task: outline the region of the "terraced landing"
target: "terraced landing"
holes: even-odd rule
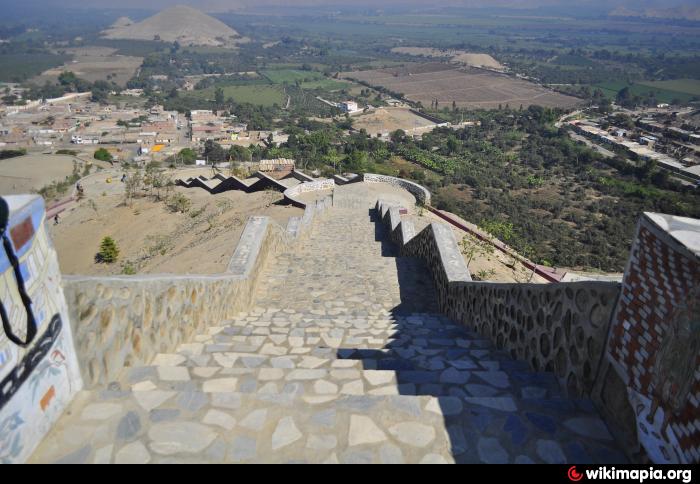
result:
[[[280,255],[267,271],[254,309],[207,331],[172,354],[159,354],[151,366],[128,369],[107,390],[83,393],[32,458],[36,462],[192,462],[437,463],[462,462],[515,463],[535,462],[616,463],[625,461],[590,402],[564,399],[553,375],[534,373],[477,335],[437,314],[434,289],[426,269],[417,259],[396,258],[379,224],[372,223],[366,191],[360,186],[336,190],[335,207],[315,227],[299,252]]]

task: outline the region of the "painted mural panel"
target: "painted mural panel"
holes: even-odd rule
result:
[[[57,256],[45,228],[45,207],[40,196],[9,196],[3,198],[9,209],[9,220],[0,245],[0,297],[3,326],[0,332],[0,463],[23,463],[62,413],[82,384],[75,354],[65,298],[63,294]]]
[[[647,213],[641,222],[624,280],[619,304],[613,322],[608,356],[619,374],[627,384],[629,401],[636,414],[638,439],[654,463],[700,463],[700,221]]]

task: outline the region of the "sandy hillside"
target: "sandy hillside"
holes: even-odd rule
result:
[[[137,273],[193,273],[198,274],[219,273],[224,271],[234,251],[249,215],[266,215],[285,226],[289,217],[302,215],[302,211],[291,206],[275,205],[283,198],[279,192],[267,191],[250,194],[234,191],[212,196],[200,189],[175,188],[175,192],[182,194],[191,200],[191,207],[187,213],[175,213],[162,201],[158,202],[147,196],[136,199],[131,207],[124,204],[123,187],[116,173],[111,175],[111,183],[106,183],[109,173],[99,173],[85,181],[86,198],[63,214],[59,225],[50,224],[50,231],[58,252],[62,272],[66,274],[104,275],[122,274],[126,265],[133,267]],[[121,252],[118,263],[109,265],[96,263],[94,259],[104,236],[113,236]]]
[[[177,6],[166,9],[155,15],[135,24],[123,26],[114,26],[102,33],[107,39],[160,40],[164,42],[178,42],[184,45],[219,46],[226,46],[241,42],[245,40],[235,31],[222,22],[195,9],[185,6]]]
[[[82,172],[84,162],[72,156],[33,154],[0,161],[0,195],[23,194],[32,193],[49,184],[62,181],[73,172],[75,161],[78,165],[78,169]]]

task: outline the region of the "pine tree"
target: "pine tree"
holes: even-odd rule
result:
[[[105,263],[110,264],[116,262],[118,258],[119,254],[119,250],[115,240],[108,236],[102,239],[97,257],[99,261]]]

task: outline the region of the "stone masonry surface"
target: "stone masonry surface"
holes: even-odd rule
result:
[[[618,463],[626,461],[589,400],[565,398],[554,375],[533,371],[463,325],[438,314],[437,291],[424,261],[400,254],[377,214],[365,183],[335,187],[333,208],[318,218],[301,246],[287,246],[263,271],[253,307],[199,329],[193,340],[158,354],[151,362],[127,368],[103,389],[83,392],[33,456],[32,462],[102,462],[125,463],[212,462],[423,463],[479,462],[496,463]]]
[[[569,396],[574,397],[590,395],[609,329],[610,319],[619,291],[617,283],[593,282],[558,284],[505,284],[472,282],[452,230],[443,224],[433,223],[415,236],[412,221],[402,219],[393,204],[381,201],[376,204],[385,226],[391,228],[392,238],[403,254],[417,256],[424,260],[431,269],[437,290],[441,310],[450,317],[495,342],[496,346],[509,352],[512,357],[528,362],[533,370],[554,372]]]
[[[331,204],[330,198],[309,206],[306,210],[303,223],[299,219],[291,233],[273,223],[266,217],[250,217],[226,272],[209,276],[175,275],[131,276],[102,278],[75,276],[64,278],[64,290],[68,304],[77,353],[86,386],[103,386],[116,377],[124,366],[147,364],[159,353],[173,350],[207,328],[250,308],[264,266],[277,252],[303,242],[301,236],[304,228],[313,222],[315,214]]]
[[[642,445],[656,463],[691,463],[700,461],[700,220],[646,213],[638,226],[638,232],[625,275],[620,303],[614,316],[608,358],[627,388],[630,404],[635,411],[637,432]]]

